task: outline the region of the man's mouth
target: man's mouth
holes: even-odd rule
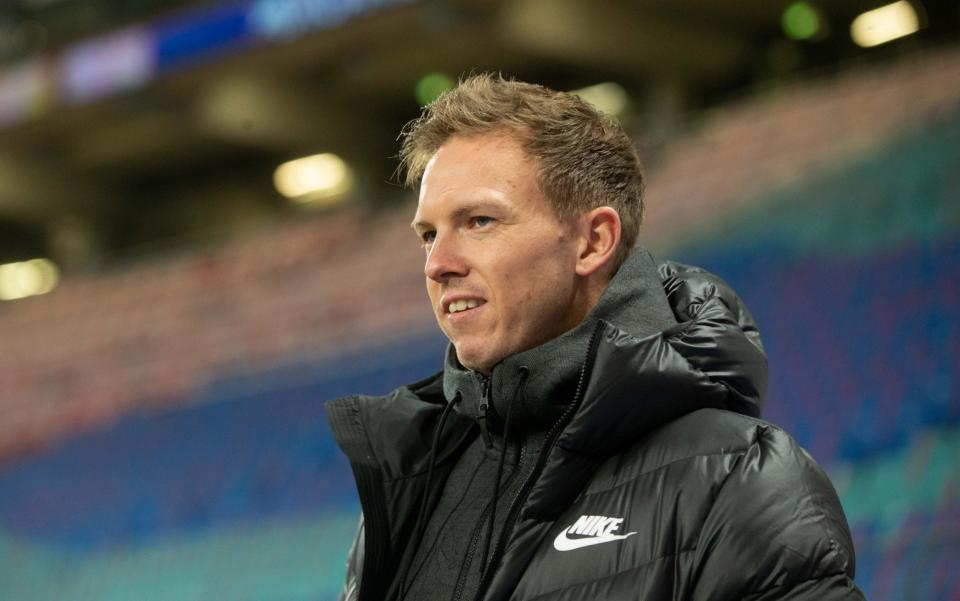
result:
[[[446,307],[446,314],[452,314],[475,308],[484,304],[486,301],[479,299],[463,299],[448,303]]]

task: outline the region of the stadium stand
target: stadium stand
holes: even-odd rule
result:
[[[7,360],[0,368],[0,458],[0,599],[213,599],[286,601],[335,598],[358,510],[348,467],[330,441],[321,401],[359,391],[375,394],[438,369],[443,343],[423,298],[419,249],[408,231],[409,205],[378,213],[346,211],[277,229],[237,244],[142,262],[68,281],[53,294],[1,307],[0,329]],[[960,364],[960,51],[948,49],[869,71],[860,70],[729,105],[669,147],[651,171],[647,239],[663,254],[706,267],[725,277],[749,303],[764,334],[772,369],[766,418],[788,429],[832,475],[853,528],[858,551],[858,583],[870,599],[960,600]]]

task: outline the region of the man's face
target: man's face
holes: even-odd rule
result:
[[[574,227],[560,219],[538,187],[536,164],[508,134],[487,134],[471,136],[454,136],[441,147],[428,164],[423,177],[414,226],[426,249],[425,275],[428,294],[441,329],[453,343],[460,361],[465,367],[485,373],[504,358],[536,346],[567,331],[580,322],[586,313],[578,310],[575,267],[578,249]]]

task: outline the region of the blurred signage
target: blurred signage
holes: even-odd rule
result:
[[[252,31],[262,37],[270,39],[296,37],[312,30],[336,27],[348,20],[387,6],[409,3],[412,0],[255,0],[249,12],[249,24]]]
[[[162,70],[185,66],[242,46],[250,37],[247,27],[248,2],[241,3],[221,4],[214,7],[194,11],[174,19],[167,19],[150,28],[155,38],[155,51],[158,68]]]
[[[181,15],[87,40],[70,46],[59,56],[52,59],[32,59],[0,73],[0,126],[16,123],[43,111],[56,101],[67,103],[87,102],[112,94],[140,87],[160,73],[189,67],[208,59],[266,41],[290,39],[314,30],[336,27],[353,18],[390,6],[410,3],[414,0],[233,0],[195,9]]]
[[[153,76],[154,70],[153,40],[147,31],[142,29],[130,29],[76,44],[67,49],[60,59],[60,91],[66,101],[72,103],[90,101],[111,94],[141,86]]]

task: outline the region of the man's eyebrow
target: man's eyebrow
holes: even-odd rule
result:
[[[423,228],[431,227],[431,223],[421,220],[415,220],[410,223],[410,227],[415,231],[419,232]]]
[[[501,203],[490,200],[480,200],[476,201],[471,201],[459,207],[451,213],[452,220],[458,220],[463,218],[471,213],[478,211],[501,209]],[[434,227],[430,222],[422,220],[414,220],[409,226],[416,231],[424,228]]]

